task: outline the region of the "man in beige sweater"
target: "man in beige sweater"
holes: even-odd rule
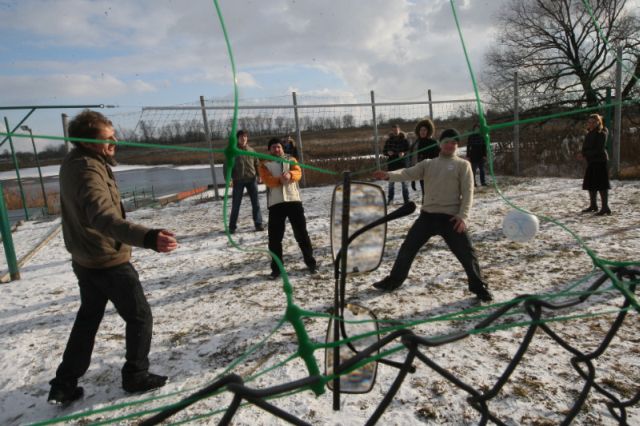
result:
[[[401,286],[407,277],[412,263],[419,250],[433,235],[440,235],[462,265],[468,277],[468,289],[483,301],[492,301],[492,296],[481,276],[481,272],[472,243],[468,235],[466,222],[468,218],[473,200],[473,175],[469,163],[455,155],[460,134],[454,129],[445,129],[440,136],[440,153],[437,158],[424,160],[412,167],[391,172],[377,171],[373,174],[376,179],[388,180],[392,182],[419,180],[424,179],[425,189],[421,214],[410,229],[400,249],[390,274],[382,280],[374,284],[375,288],[385,291],[392,291]]]

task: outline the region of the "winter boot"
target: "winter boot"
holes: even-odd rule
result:
[[[603,190],[599,191],[601,199],[602,205],[602,207],[598,213],[596,213],[597,216],[610,215],[611,215],[611,211],[608,205],[608,191],[606,190]]]
[[[590,204],[588,208],[582,210],[581,213],[586,213],[599,211],[598,210],[596,198],[596,191],[591,191],[590,189],[589,194],[590,200]]]

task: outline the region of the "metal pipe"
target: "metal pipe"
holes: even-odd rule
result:
[[[204,96],[200,96],[200,108],[202,112],[203,122],[204,127],[205,139],[207,143],[210,150],[209,156],[210,162],[210,167],[212,176],[212,180],[214,188],[214,199],[219,200],[220,198],[217,181],[215,170],[215,162],[213,150],[213,142],[211,138],[205,104]]]
[[[12,237],[8,216],[7,209],[4,199],[4,194],[1,181],[0,184],[0,229],[2,236],[2,240],[4,247],[11,280],[20,280],[20,275],[14,247]]]
[[[613,127],[614,131],[612,143],[612,163],[611,167],[612,175],[615,179],[619,179],[620,165],[620,151],[622,127],[622,121],[621,117],[622,111],[622,47],[617,47],[617,58],[615,78],[616,88],[616,100],[614,108],[614,125]]]
[[[370,95],[371,99],[372,117],[372,125],[374,133],[374,151],[375,153],[377,170],[381,170],[380,154],[379,139],[378,131],[376,114],[376,110],[375,95],[373,90],[371,90]]]
[[[397,106],[420,105],[459,103],[467,103],[476,102],[476,99],[455,99],[453,100],[431,101],[415,101],[393,102],[388,102],[376,103],[377,106]],[[300,109],[317,108],[346,107],[368,107],[373,106],[373,102],[368,103],[357,103],[335,104],[308,104],[298,105],[294,108]],[[244,106],[238,106],[238,110],[280,109],[294,109],[293,105],[248,105]],[[183,110],[198,110],[202,107],[190,106],[159,106],[157,107],[143,107],[141,111]],[[231,105],[227,106],[207,106],[206,110],[233,110],[235,107]]]
[[[29,126],[25,125],[19,127],[25,131],[29,132],[34,152],[34,155],[39,177],[44,203],[47,214],[49,213],[49,209],[48,202],[42,176],[41,169],[39,161],[38,154],[34,140],[32,130]]]
[[[26,220],[29,220],[29,216],[24,192],[19,171],[19,166],[14,147],[12,141],[11,135],[7,135],[10,146],[12,155],[13,164],[15,168],[20,193],[21,197]],[[5,125],[6,129],[9,129],[9,125],[7,117],[4,117]]]
[[[300,158],[297,159],[299,162],[304,164],[304,156],[303,151],[301,131],[299,123],[299,117],[298,110],[297,97],[296,92],[292,92],[292,96],[294,112],[294,118],[296,129],[296,143],[299,149]],[[306,174],[304,168],[302,170],[302,187],[306,187]]]

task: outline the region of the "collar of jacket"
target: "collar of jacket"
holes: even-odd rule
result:
[[[78,144],[74,149],[78,151],[78,153],[84,156],[88,156],[99,160],[102,162],[111,166],[116,166],[117,164],[115,158],[111,156],[107,157],[96,152],[92,150],[86,148]]]

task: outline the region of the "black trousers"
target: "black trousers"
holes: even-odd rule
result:
[[[268,248],[272,252],[283,262],[283,254],[282,241],[284,236],[286,220],[288,218],[291,224],[294,236],[302,252],[305,264],[311,268],[316,268],[316,261],[313,255],[313,250],[307,229],[303,206],[301,202],[286,202],[273,205],[269,209],[268,233],[269,241]],[[272,272],[280,273],[276,262],[272,260],[271,265]]]
[[[488,286],[482,281],[480,269],[472,243],[466,231],[459,233],[454,230],[454,222],[450,221],[453,216],[447,214],[427,213],[423,211],[410,229],[400,249],[390,274],[392,279],[401,283],[406,279],[413,261],[418,252],[428,241],[432,236],[440,235],[461,264],[467,274],[469,290],[473,292]]]
[[[107,302],[111,301],[126,324],[126,361],[122,370],[123,377],[133,377],[147,372],[149,367],[148,356],[152,333],[152,313],[140,283],[138,273],[130,263],[104,269],[91,269],[83,267],[74,262],[72,266],[78,280],[81,302],[62,360],[51,383],[66,386],[76,386],[79,378],[85,374],[89,366],[96,334],[104,314]]]

